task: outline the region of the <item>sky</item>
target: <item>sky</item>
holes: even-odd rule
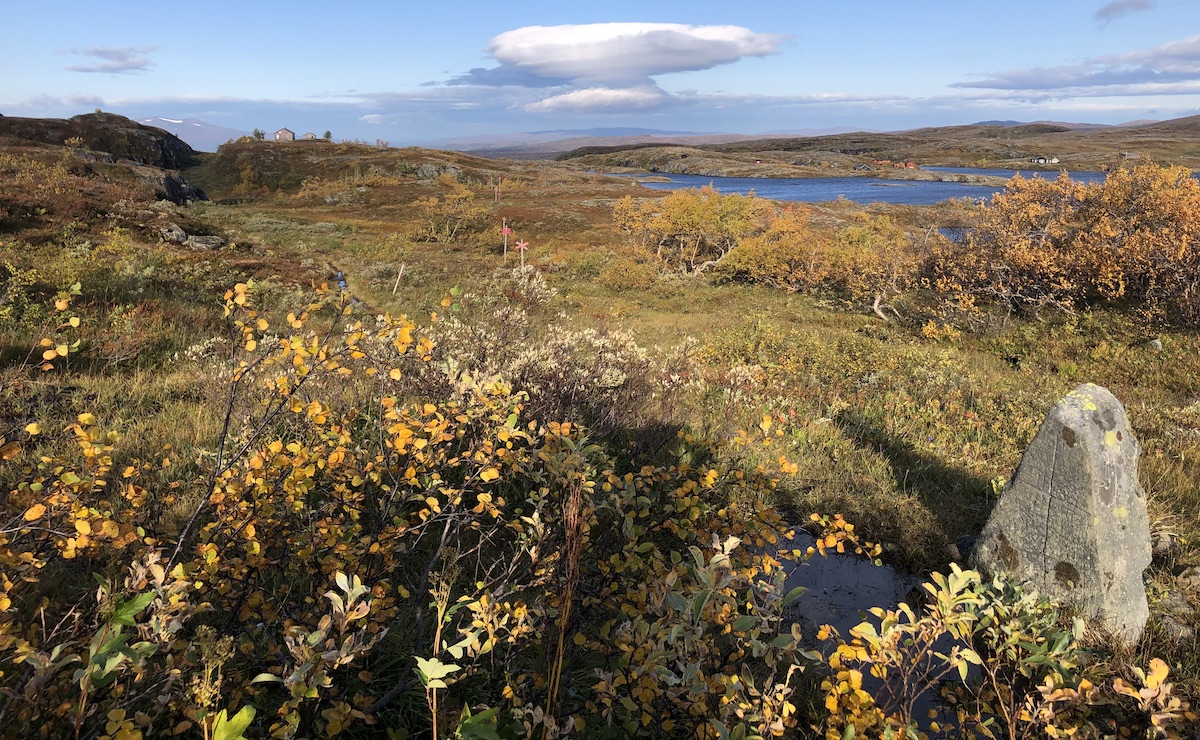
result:
[[[1200,114],[1200,0],[1011,0],[983,3],[941,0],[754,3],[735,0],[643,0],[492,2],[405,0],[173,3],[108,0],[5,2],[0,27],[0,115],[65,117],[100,109],[134,117],[192,118],[239,130],[332,131],[335,139],[385,140],[394,145],[420,145],[519,132],[631,127],[674,131],[754,134],[832,129],[893,130],[1000,120],[1114,123]]]

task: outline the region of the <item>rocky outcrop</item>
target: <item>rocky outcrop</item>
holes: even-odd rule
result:
[[[183,205],[193,201],[207,199],[205,193],[191,184],[187,179],[175,172],[165,170],[154,167],[134,166],[133,170],[136,175],[155,188],[155,197],[161,200],[166,200],[176,204]]]
[[[185,246],[198,251],[206,251],[219,249],[226,244],[225,239],[217,236],[206,236],[195,235],[187,237],[183,244]]]
[[[1126,642],[1136,642],[1143,630],[1150,612],[1141,573],[1151,562],[1151,545],[1145,497],[1137,476],[1140,447],[1129,427],[1124,408],[1107,389],[1087,383],[1074,390],[1049,412],[974,547],[974,565],[989,573],[1000,572],[1033,586],[1044,596],[1061,599]]]
[[[79,139],[84,148],[144,165],[177,170],[196,164],[198,160],[196,152],[187,144],[174,135],[161,129],[145,126],[119,115],[99,112],[66,119],[44,119],[17,117],[0,118],[0,136],[61,146],[69,140]]]

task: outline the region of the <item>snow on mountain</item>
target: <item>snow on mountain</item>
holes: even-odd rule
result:
[[[211,152],[230,139],[236,139],[250,133],[240,130],[219,126],[195,119],[176,119],[164,117],[143,118],[139,122],[145,125],[162,129],[175,135],[197,150]]]

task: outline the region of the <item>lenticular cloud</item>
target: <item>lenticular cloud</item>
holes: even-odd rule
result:
[[[651,78],[660,74],[703,70],[745,58],[777,53],[786,36],[758,33],[739,26],[701,26],[661,23],[603,23],[581,25],[529,26],[502,33],[491,40],[486,50],[500,65],[489,69],[475,69],[449,82],[453,85],[466,85],[576,88],[525,106],[530,111],[559,111],[569,109],[598,111],[654,107],[670,97]]]
[[[542,76],[602,83],[613,86],[644,81],[654,75],[674,72],[704,70],[749,56],[761,56],[775,53],[783,40],[780,35],[756,33],[739,26],[695,26],[680,24],[641,23],[603,23],[599,24],[525,27],[498,35],[491,40],[487,50],[497,61]]]

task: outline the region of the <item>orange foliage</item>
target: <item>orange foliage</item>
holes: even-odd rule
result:
[[[977,298],[995,300],[1015,310],[1034,310],[1050,307],[1068,311],[1101,301],[1118,301],[1136,306],[1151,320],[1190,326],[1200,322],[1200,185],[1187,169],[1145,163],[1110,173],[1106,181],[1084,186],[1063,175],[1056,181],[1016,178],[983,210],[977,224],[963,245],[941,245],[932,263],[931,284],[938,291],[971,307]]]

